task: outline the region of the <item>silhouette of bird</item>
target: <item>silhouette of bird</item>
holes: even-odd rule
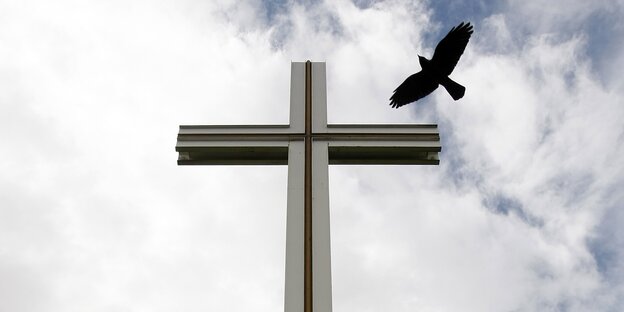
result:
[[[413,102],[426,96],[434,91],[440,84],[444,87],[455,101],[463,97],[465,93],[465,87],[452,80],[448,77],[455,67],[464,51],[473,32],[473,28],[471,24],[462,22],[457,26],[452,28],[446,36],[440,41],[436,47],[432,58],[429,60],[422,56],[418,55],[419,62],[421,66],[421,71],[410,76],[400,85],[395,89],[393,94],[390,98],[390,104],[392,108],[397,108]]]

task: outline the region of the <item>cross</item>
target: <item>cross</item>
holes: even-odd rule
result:
[[[326,71],[325,62],[291,62],[290,113],[289,125],[180,125],[176,147],[179,165],[288,165],[286,251],[284,312],[332,312],[328,170],[328,164],[373,164],[438,165],[441,148],[437,125],[429,124],[423,125],[409,124],[371,125],[327,124],[326,87]]]

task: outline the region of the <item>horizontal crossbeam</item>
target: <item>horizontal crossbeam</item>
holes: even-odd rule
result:
[[[176,147],[179,154],[178,165],[287,165],[289,142],[304,140],[305,134],[292,131],[287,125],[240,125],[236,126],[181,126]],[[436,125],[395,125],[327,125],[327,132],[315,133],[311,135],[313,141],[328,141],[329,164],[387,164],[438,165],[438,154],[441,150],[439,133]]]

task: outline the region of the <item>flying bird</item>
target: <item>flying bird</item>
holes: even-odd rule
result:
[[[395,89],[393,94],[390,98],[390,104],[392,108],[397,108],[413,102],[426,96],[434,91],[440,84],[444,87],[455,101],[463,97],[465,93],[465,87],[452,80],[448,77],[455,67],[464,51],[473,32],[473,28],[471,24],[462,22],[457,26],[452,28],[449,32],[438,44],[431,60],[419,55],[418,57],[422,70],[410,76],[400,85]]]

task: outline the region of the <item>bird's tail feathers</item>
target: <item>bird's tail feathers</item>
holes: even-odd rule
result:
[[[442,80],[440,84],[444,87],[454,100],[456,101],[463,97],[465,93],[465,87],[461,85],[447,77],[446,78]]]

